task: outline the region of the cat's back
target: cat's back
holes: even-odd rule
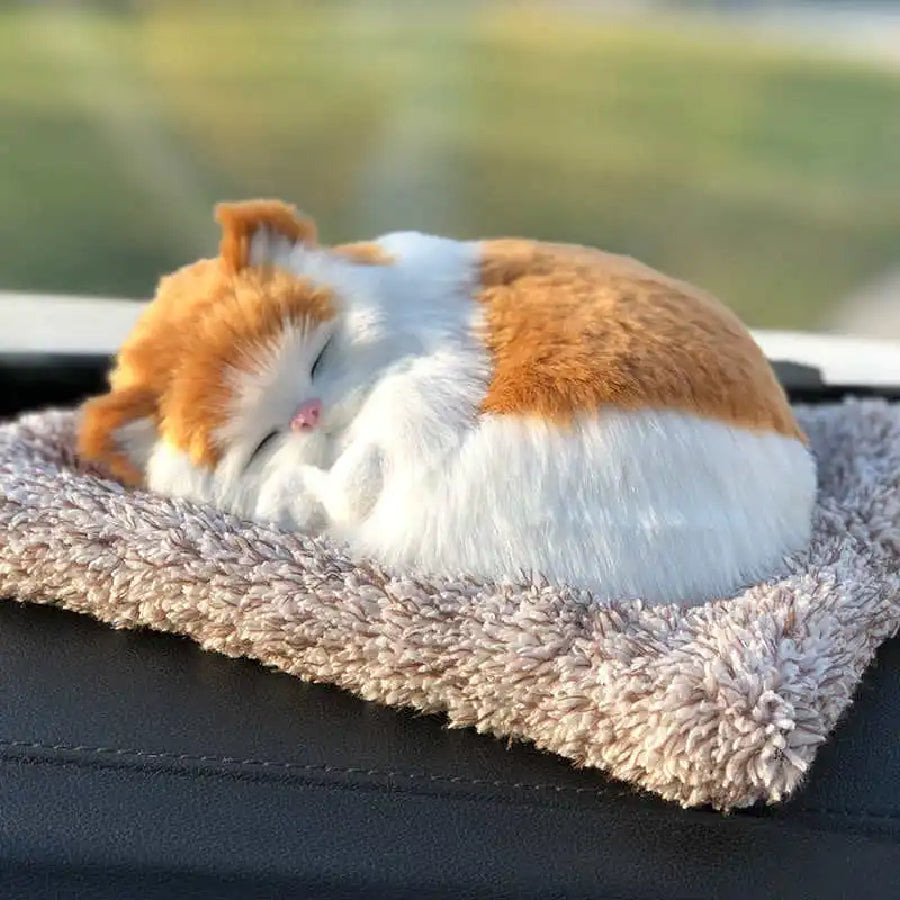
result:
[[[560,424],[608,405],[621,410],[656,409],[672,410],[743,427],[797,437],[800,433],[782,390],[764,356],[740,320],[714,297],[629,258],[582,247],[515,240],[485,241],[480,248],[478,300],[484,308],[484,335],[494,363],[494,375],[484,403],[486,413],[535,415]]]
[[[630,258],[585,247],[517,239],[464,242],[409,232],[384,236],[377,242],[389,264],[368,270],[368,277],[378,279],[388,308],[421,330],[454,326],[466,331],[485,354],[490,374],[480,408],[486,415],[537,418],[560,425],[607,407],[622,410],[662,409],[796,438],[803,439],[784,394],[768,362],[739,318],[712,296]]]

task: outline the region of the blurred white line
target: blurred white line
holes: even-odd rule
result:
[[[32,353],[113,354],[128,334],[145,304],[129,300],[0,292],[0,353]],[[753,335],[769,359],[793,362],[818,367],[825,382],[835,384],[883,386],[900,386],[900,342],[852,336],[778,331],[754,330]]]
[[[609,19],[624,19],[677,29],[706,28],[718,29],[722,34],[764,45],[784,47],[818,55],[843,59],[896,72],[900,70],[900,9],[885,2],[829,1],[785,2],[781,0],[724,4],[692,4],[667,0],[543,0],[544,5],[555,11],[564,8]]]
[[[773,331],[753,331],[754,337],[769,359],[790,361],[819,368],[825,383],[847,385],[900,386],[900,341],[882,340],[853,336]]]
[[[114,352],[131,330],[144,304],[136,301],[87,297],[46,295],[0,292],[0,353],[35,353],[108,354]]]

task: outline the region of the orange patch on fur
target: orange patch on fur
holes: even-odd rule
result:
[[[129,485],[139,485],[143,479],[143,475],[126,456],[115,437],[117,430],[131,422],[144,418],[154,419],[156,412],[156,398],[152,391],[142,387],[134,386],[91,399],[82,406],[80,427],[77,442],[77,455],[85,460],[91,460],[102,464],[112,476]]]
[[[395,258],[384,250],[376,241],[363,241],[333,246],[330,252],[344,257],[357,264],[362,265],[385,266],[395,262]]]
[[[207,308],[221,301],[229,279],[219,259],[197,261],[161,278],[154,299],[142,312],[135,326],[119,350],[115,367],[108,378],[114,392],[134,386],[145,387],[158,396],[163,393],[183,352],[185,337],[193,322]]]
[[[480,301],[486,306],[486,339],[496,369],[482,407],[487,414],[533,414],[559,422],[570,422],[576,415],[609,404],[626,409],[653,408],[676,409],[739,426],[770,431],[804,440],[782,389],[764,355],[738,318],[718,301],[691,286],[665,276],[632,259],[586,248],[543,244],[515,239],[483,242]]]
[[[312,220],[299,214],[295,206],[276,200],[254,200],[234,203],[220,203],[215,208],[215,219],[222,227],[222,236],[220,246],[220,256],[227,268],[234,274],[249,265],[250,239],[259,228],[267,228],[282,235],[292,242],[315,243],[317,238],[316,227]]]

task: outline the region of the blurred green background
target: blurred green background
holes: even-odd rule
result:
[[[513,234],[592,244],[634,256],[714,291],[755,327],[824,328],[852,292],[900,262],[900,68],[785,41],[750,39],[748,30],[672,11],[624,15],[548,3],[182,2],[6,3],[0,18],[0,289],[147,297],[160,274],[215,248],[211,208],[218,199],[275,195],[296,202],[317,219],[324,241],[360,239],[394,229],[418,228],[461,237]]]

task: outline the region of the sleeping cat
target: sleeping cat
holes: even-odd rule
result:
[[[204,502],[246,517],[333,538],[395,570],[511,581],[542,579],[588,589],[601,599],[643,598],[649,602],[701,602],[772,574],[784,557],[807,542],[816,483],[813,459],[771,368],[741,322],[713,298],[630,259],[580,247],[512,239],[465,242],[416,233],[394,233],[365,244],[319,246],[313,223],[276,200],[218,206],[223,233],[219,257],[194,263],[165,278],[119,354],[106,395],[88,401],[82,414],[79,452],[127,483]]]

